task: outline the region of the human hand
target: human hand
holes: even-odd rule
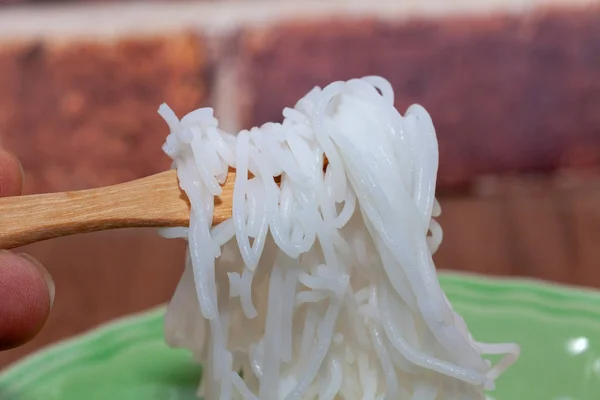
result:
[[[31,339],[40,331],[48,317],[54,298],[54,284],[49,274],[39,262],[29,255],[22,254],[18,255],[4,250],[0,250],[0,350],[5,350],[23,344]],[[21,195],[22,187],[22,170],[19,162],[12,154],[0,149],[0,197]]]

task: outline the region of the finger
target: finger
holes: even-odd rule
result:
[[[47,271],[32,257],[24,255],[19,256],[2,250],[0,254],[0,350],[11,348],[23,344],[31,339],[40,331],[48,317],[54,298],[54,285]]]
[[[20,163],[16,157],[7,151],[0,149],[0,197],[21,195],[22,187],[23,174]]]

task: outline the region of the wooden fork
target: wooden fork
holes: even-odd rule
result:
[[[122,184],[88,190],[0,198],[0,249],[8,249],[43,240],[80,233],[131,227],[183,227],[189,225],[190,204],[188,198],[180,188],[175,169]],[[215,199],[215,204],[213,225],[231,217],[233,188],[235,177],[235,170],[230,170],[221,195]]]

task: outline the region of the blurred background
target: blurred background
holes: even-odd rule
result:
[[[443,211],[444,243],[435,258],[439,269],[544,279],[555,282],[600,288],[600,17],[600,2],[589,0],[453,0],[397,0],[393,2],[224,0],[176,2],[140,1],[135,2],[0,0],[0,144],[19,155],[26,171],[26,193],[36,193],[83,189],[127,181],[167,169],[170,164],[160,149],[168,130],[155,111],[165,101],[180,115],[202,106],[213,106],[226,128],[235,129],[280,120],[281,111],[316,85],[373,74],[389,78],[396,91],[396,106],[402,111],[413,102],[426,106],[435,123],[440,145],[439,196]],[[51,318],[39,337],[21,349],[0,353],[0,368],[37,348],[84,331],[111,319],[168,301],[182,272],[184,244],[159,238],[154,230],[136,229],[75,236],[39,243],[23,249],[43,261],[55,278],[57,296]]]

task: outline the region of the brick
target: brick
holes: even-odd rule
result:
[[[435,122],[440,143],[440,186],[449,186],[467,183],[479,176],[488,174],[536,172],[550,173],[564,167],[586,168],[600,163],[600,9],[592,6],[582,10],[536,11],[523,14],[411,19],[396,22],[346,18],[298,21],[265,28],[248,29],[241,33],[238,47],[242,80],[247,86],[243,125],[256,125],[272,120],[280,120],[282,107],[291,105],[315,85],[323,85],[332,81],[375,74],[388,78],[397,92],[396,105],[401,111],[414,102],[423,104],[430,112]]]
[[[162,102],[168,102],[180,115],[208,102],[210,79],[210,72],[203,40],[193,35],[178,34],[156,38],[121,39],[114,41],[71,41],[64,43],[33,42],[0,48],[0,137],[4,146],[15,152],[21,159],[27,172],[26,185],[27,192],[41,192],[83,189],[121,182],[151,174],[168,168],[169,160],[161,153],[161,146],[169,130],[155,111]]]

